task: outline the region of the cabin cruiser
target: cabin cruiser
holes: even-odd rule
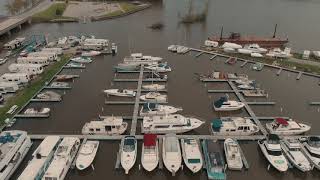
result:
[[[310,126],[302,123],[299,123],[291,119],[286,120],[286,119],[281,118],[277,118],[271,123],[266,123],[266,128],[270,133],[280,135],[296,135],[304,133],[310,130],[311,128]]]
[[[213,134],[216,135],[228,135],[237,136],[241,135],[246,136],[254,134],[260,131],[257,125],[253,123],[250,119],[246,118],[238,117],[231,117],[229,118],[220,118],[214,119],[211,123],[211,129]]]
[[[171,67],[166,64],[168,63],[162,63],[158,64],[152,64],[144,67],[145,69],[153,71],[162,73],[165,72],[169,72],[171,71]]]
[[[163,95],[157,92],[150,92],[144,95],[140,96],[140,100],[148,102],[158,103],[162,103],[167,102],[167,95]]]
[[[57,101],[61,101],[62,98],[61,95],[53,91],[45,91],[47,92],[39,93],[36,97],[36,99],[42,100]]]
[[[245,105],[244,103],[232,100],[229,100],[229,99],[228,95],[226,95],[215,101],[214,100],[213,106],[215,111],[233,111],[238,110],[244,107]]]
[[[165,89],[165,85],[155,84],[149,84],[147,85],[142,85],[142,88],[148,90],[153,91],[164,90]]]
[[[309,171],[313,168],[308,159],[305,155],[302,150],[301,145],[299,141],[295,139],[286,139],[281,142],[281,147],[285,156],[292,165],[298,169],[303,172]]]
[[[303,149],[308,158],[310,159],[315,168],[318,168],[316,169],[320,170],[320,137],[314,136],[312,136],[308,138],[306,142],[303,143],[304,148]]]
[[[41,143],[35,151],[33,152],[32,157],[27,166],[19,177],[18,180],[40,180],[46,171],[52,160],[55,152],[58,146],[61,141],[59,136],[47,136]]]
[[[196,139],[188,138],[186,139],[181,139],[181,146],[183,159],[185,164],[193,173],[197,173],[198,172],[202,169],[203,163],[203,158],[200,149],[201,148],[200,145]]]
[[[26,155],[30,148],[32,144],[30,137],[27,136],[27,132],[18,130],[13,130],[11,131],[2,131],[0,135],[0,179],[3,180],[9,180],[12,175],[18,167]]]
[[[104,90],[104,93],[108,95],[114,96],[127,97],[135,97],[136,93],[135,91],[126,89],[106,89],[108,90]]]
[[[156,63],[163,60],[162,59],[161,57],[145,56],[143,56],[142,53],[134,53],[129,56],[130,57],[125,57],[124,59],[124,63],[136,64],[138,65],[145,64]]]
[[[29,108],[27,109],[22,113],[26,116],[49,116],[50,112],[50,108],[45,108],[37,109],[33,108]]]
[[[149,172],[154,170],[157,166],[159,162],[159,153],[157,135],[153,134],[144,134],[142,149],[141,156],[141,163],[143,168]]]
[[[99,51],[95,51],[91,50],[93,51],[86,51],[82,52],[81,56],[85,57],[89,57],[96,56],[100,55],[102,53]]]
[[[268,139],[263,139],[258,141],[258,144],[262,152],[271,165],[276,169],[281,172],[284,172],[288,170],[288,163],[285,157],[282,152],[280,144],[280,139],[278,135],[273,134],[269,134],[267,138]]]
[[[121,165],[124,169],[125,170],[125,174],[128,174],[130,169],[133,167],[136,161],[137,155],[137,141],[135,137],[133,136],[125,136],[121,146],[122,147],[121,154]]]
[[[171,45],[169,46],[168,47],[168,51],[175,52],[177,52],[177,49],[178,45]]]
[[[65,177],[78,151],[80,144],[80,139],[75,137],[65,137],[61,142],[58,147],[54,154],[54,157],[51,163],[45,173],[42,179],[47,180],[53,180],[51,179],[59,180],[63,180]]]
[[[48,87],[55,88],[65,88],[69,87],[69,83],[65,82],[52,82],[50,86]]]
[[[82,134],[99,135],[119,135],[123,134],[126,130],[128,126],[128,123],[124,122],[122,117],[110,116],[104,116],[106,117],[99,117],[102,119],[97,121],[92,121],[87,123],[86,122],[82,129]]]
[[[165,166],[173,175],[178,171],[181,166],[182,161],[180,145],[179,146],[179,141],[177,137],[171,134],[164,136],[163,139],[162,154],[163,162]]]
[[[171,114],[177,113],[178,111],[182,111],[182,108],[177,108],[172,106],[156,104],[157,103],[145,103],[142,107],[140,111],[140,116],[157,116]]]
[[[69,59],[74,62],[81,63],[91,63],[92,61],[93,60],[89,57],[77,57]]]
[[[89,140],[82,145],[79,151],[79,153],[76,160],[76,166],[78,170],[83,170],[87,168],[92,164],[97,152],[99,145],[99,141],[95,141]]]
[[[243,164],[242,160],[240,147],[237,141],[233,139],[229,138],[227,138],[224,142],[224,150],[228,167],[231,170],[241,170],[243,166]]]
[[[144,133],[155,133],[159,134],[176,133],[183,133],[197,128],[201,126],[204,122],[198,119],[190,117],[186,117],[179,114],[168,114],[170,115],[160,116],[155,116],[147,117],[147,116],[143,118],[142,131]]]
[[[183,54],[188,52],[189,50],[189,48],[184,46],[178,46],[177,49],[177,53],[179,54]]]

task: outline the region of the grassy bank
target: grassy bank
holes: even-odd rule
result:
[[[106,15],[99,17],[99,19],[103,19],[110,18],[118,17],[133,13],[144,9],[147,7],[151,6],[147,4],[143,6],[136,5],[129,2],[119,2],[119,4],[122,10],[118,10],[110,13],[107,13]]]
[[[67,6],[67,4],[65,3],[56,3],[52,5],[47,9],[36,14],[32,16],[32,20],[35,22],[49,22],[55,19],[61,19],[72,20],[74,19],[70,17],[66,17],[62,16]]]
[[[10,107],[14,105],[18,105],[19,109],[18,110],[28,102],[46,83],[46,82],[50,81],[52,77],[56,74],[69,59],[69,55],[66,55],[62,57],[60,61],[53,64],[46,68],[44,72],[35,79],[29,84],[21,90],[20,90],[12,97],[8,99],[4,107],[0,108],[0,125],[3,125],[6,118],[10,118],[14,115],[6,114],[6,113],[10,108]]]

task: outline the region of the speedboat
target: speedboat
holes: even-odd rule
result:
[[[203,160],[202,155],[200,149],[200,145],[197,140],[190,138],[186,138],[188,139],[181,139],[181,146],[183,159],[186,166],[194,173],[195,173],[199,172],[202,168],[203,164]]]
[[[89,52],[86,51],[84,52],[82,52],[81,56],[86,57],[96,56],[101,54],[101,52],[99,51],[87,51]]]
[[[171,114],[177,113],[178,111],[182,111],[182,108],[177,108],[172,106],[156,104],[157,103],[145,103],[142,107],[140,111],[140,116],[155,116]]]
[[[230,118],[219,118],[212,120],[211,124],[211,128],[213,135],[221,135],[226,136],[230,135],[235,136],[248,136],[259,132],[259,129],[257,125],[253,123],[250,119],[246,118],[238,117],[234,117]]]
[[[222,97],[216,101],[214,101],[213,106],[215,111],[233,111],[238,110],[244,107],[245,105],[244,103],[232,100],[229,100],[229,99],[228,95]]]
[[[294,139],[287,139],[282,141],[281,143],[281,147],[285,156],[292,165],[298,169],[303,172],[309,171],[313,168],[309,161],[305,155],[302,150],[301,145],[299,141]]]
[[[36,97],[36,99],[44,100],[57,101],[61,101],[62,97],[61,99],[61,95],[53,91],[45,91],[47,92],[39,93]]]
[[[168,51],[177,52],[177,49],[178,45],[172,45],[168,46]]]
[[[189,50],[189,48],[184,46],[178,46],[177,49],[177,53],[179,54],[183,54],[188,52]]]
[[[23,113],[24,115],[29,116],[48,116],[50,112],[50,108],[45,108],[37,109],[33,108],[30,108],[26,109]]]
[[[280,144],[280,139],[278,135],[273,134],[269,134],[267,138],[268,139],[263,139],[258,141],[258,144],[262,152],[271,165],[276,169],[281,172],[284,172],[288,170],[288,163],[285,157],[282,152]]]
[[[240,147],[237,141],[230,138],[227,138],[224,142],[224,150],[228,167],[231,170],[241,170],[243,166],[242,158],[241,155],[240,150],[241,152]]]
[[[147,85],[142,85],[142,88],[148,90],[153,91],[164,90],[166,88],[165,85],[155,84],[149,84]]]
[[[276,118],[273,122],[269,123],[266,123],[266,128],[270,133],[280,135],[296,135],[304,133],[310,130],[311,128],[310,126],[302,123],[299,123],[291,119],[285,120],[287,119],[280,118]]]
[[[264,65],[265,64],[261,63],[258,62],[254,64],[253,63],[252,68],[253,70],[260,71],[263,69]]]
[[[151,117],[146,116],[143,118],[142,131],[144,133],[155,133],[159,134],[176,133],[182,133],[190,131],[197,128],[201,126],[204,122],[196,118],[188,117],[183,116],[179,114],[168,114],[170,115],[160,116],[149,116]]]
[[[124,169],[125,170],[125,174],[128,174],[130,169],[133,167],[136,161],[137,155],[137,141],[135,137],[133,136],[125,136],[121,146],[122,147],[121,152],[121,165]]]
[[[124,63],[136,64],[137,65],[145,64],[156,63],[163,60],[162,59],[161,57],[145,56],[143,56],[142,53],[134,53],[129,56],[130,57],[125,57],[124,59]]]
[[[269,57],[280,58],[289,58],[291,55],[288,53],[284,51],[283,51],[279,48],[274,48],[274,49],[270,51],[265,55]]]
[[[92,61],[93,60],[89,57],[77,57],[70,59],[71,61],[79,63],[91,63]]]
[[[64,88],[69,87],[69,83],[65,82],[51,82],[53,83],[49,86],[52,88]]]
[[[167,102],[167,95],[163,95],[157,92],[150,92],[144,95],[140,96],[140,100],[149,102],[160,103]]]
[[[104,117],[100,117],[101,120],[96,121],[92,121],[87,123],[86,122],[82,129],[82,134],[86,134],[95,135],[95,134],[100,135],[119,135],[123,134],[126,130],[128,126],[128,124],[127,122],[123,122],[123,118],[122,117],[110,116],[106,116]]]
[[[159,162],[159,153],[158,144],[157,135],[153,134],[145,134],[144,136],[142,148],[141,157],[141,163],[143,168],[149,172],[154,170],[157,166]]]
[[[158,64],[153,64],[143,67],[146,69],[157,72],[170,72],[171,70],[171,68],[166,64],[168,63],[162,63]]]
[[[306,142],[303,143],[304,148],[302,148],[309,159],[310,159],[314,166],[315,167],[319,170],[320,170],[320,137],[314,136],[312,136],[308,138]]]
[[[178,138],[175,136],[171,134],[164,136],[163,139],[162,156],[165,167],[174,175],[179,169],[181,167],[182,159],[181,155],[181,151]]]
[[[99,145],[99,141],[93,141],[89,140],[84,143],[86,144],[83,144],[79,151],[79,153],[76,160],[76,166],[78,170],[83,170],[87,168],[92,164],[97,152]]]
[[[104,90],[104,94],[105,93],[108,95],[116,96],[125,97],[135,97],[136,93],[135,91],[126,89],[106,89],[108,90]]]

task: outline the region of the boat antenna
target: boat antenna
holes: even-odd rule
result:
[[[223,30],[223,25],[221,28],[220,36],[220,40],[222,40]]]
[[[276,23],[274,30],[273,37],[274,39],[276,37],[277,25]]]

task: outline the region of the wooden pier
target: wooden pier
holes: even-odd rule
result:
[[[235,93],[235,91],[233,90],[208,90],[208,93]],[[243,92],[243,90],[239,90],[239,92]]]
[[[277,103],[275,102],[247,102],[248,105],[274,105]]]
[[[137,120],[138,116],[140,100],[141,90],[142,83],[143,77],[143,73],[144,65],[141,65],[140,70],[138,85],[137,90],[136,97],[134,105],[133,118],[132,116],[131,127],[130,135],[135,135],[136,133]]]
[[[219,55],[215,54],[209,58],[211,59],[209,60],[212,60],[218,56]]]
[[[30,102],[60,102],[63,100],[61,99],[31,99]]]
[[[82,142],[79,148],[78,149],[76,154],[77,154],[73,160],[71,165],[71,169],[74,169],[76,166],[76,159],[77,159],[79,155],[78,151],[79,153],[80,150],[84,145],[87,141],[87,138],[83,138]]]
[[[72,87],[71,86],[61,87],[55,87],[49,86],[45,86],[44,89],[72,89]]]
[[[196,57],[196,58],[202,55],[204,52],[200,52],[194,56]]]
[[[47,118],[51,115],[48,114],[42,115],[31,115],[27,114],[29,115],[23,114],[17,114],[13,117],[16,118]]]
[[[296,78],[296,80],[300,80],[301,76],[302,76],[303,72],[299,72]]]

